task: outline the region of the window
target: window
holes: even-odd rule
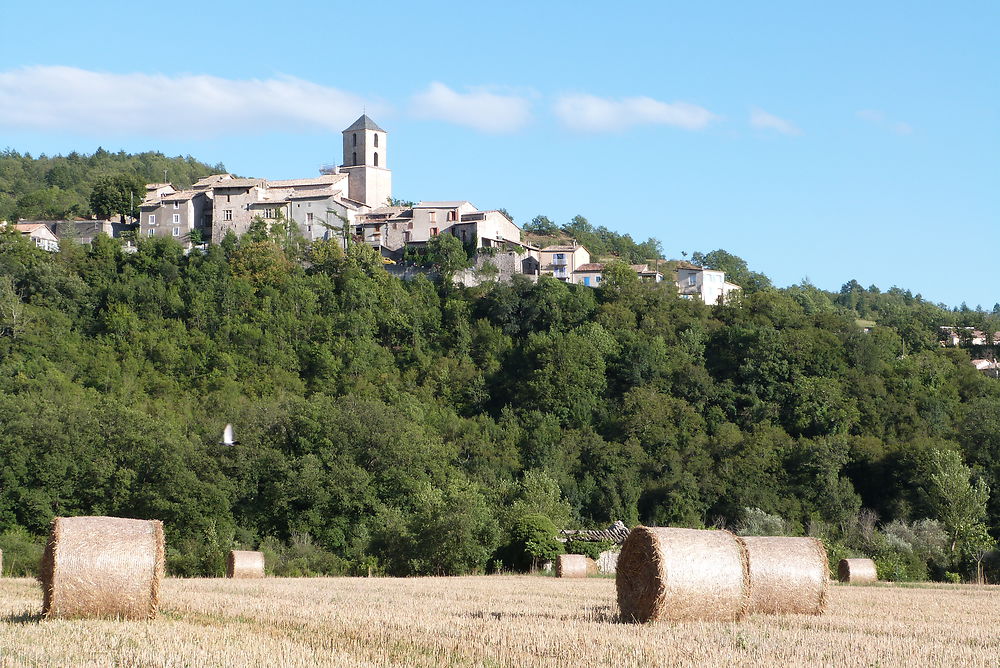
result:
[[[436,222],[436,211],[432,210],[430,211],[429,212],[429,221],[433,223]]]
[[[150,237],[154,236],[154,230],[152,229],[148,229],[147,232],[147,236]]]
[[[695,274],[691,274],[688,278],[688,284],[692,286],[696,284],[697,278]]]
[[[457,211],[455,210],[451,210],[448,212],[447,219],[449,221],[456,221],[457,219]]]
[[[440,233],[437,227],[433,227],[431,228],[430,229],[430,236],[436,236]]]
[[[174,209],[178,209],[179,207],[179,202],[175,202],[177,201],[173,202],[173,207]]]
[[[357,154],[358,153],[354,152],[352,154],[352,165],[356,165],[358,164],[357,159]]]
[[[374,155],[374,163],[373,163],[375,167],[378,167],[379,163],[378,154],[376,151],[373,155]]]
[[[173,214],[172,217],[172,223],[176,224],[180,223],[180,214]]]
[[[559,260],[564,260],[565,258],[565,254],[561,253],[557,253],[554,255],[554,259]]]
[[[355,147],[357,146],[357,135],[355,132],[352,136],[352,146]]]
[[[598,284],[602,282],[602,276],[598,275],[595,280]]]
[[[363,226],[357,226],[355,229],[355,234],[359,236],[363,235],[364,231]]]
[[[151,225],[156,225],[156,218],[155,214],[150,214],[148,217],[148,224]]]
[[[373,135],[374,141],[374,147],[376,147],[376,149],[379,145],[379,139],[377,134],[375,134]]]
[[[224,221],[232,221],[233,219],[233,211],[231,210],[224,210],[223,213],[223,217]]]
[[[312,223],[314,216],[315,215],[311,212],[307,212],[306,217],[307,223]]]
[[[172,236],[175,237],[179,237],[180,235],[180,227],[176,226],[172,228]]]
[[[265,208],[264,211],[264,216],[262,216],[266,219],[271,219],[275,218],[274,209],[269,208]]]

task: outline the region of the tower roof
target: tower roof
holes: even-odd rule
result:
[[[369,117],[365,114],[364,114],[356,120],[353,124],[344,131],[345,132],[360,130],[372,130],[382,132],[387,132],[380,127]]]

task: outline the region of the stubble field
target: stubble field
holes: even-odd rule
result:
[[[166,579],[162,585],[160,618],[151,622],[38,620],[42,592],[32,579],[0,579],[0,666],[42,665],[77,666],[388,666],[649,666],[655,665],[996,666],[1000,663],[1000,586],[831,586],[827,613],[822,616],[754,616],[737,623],[690,623],[641,626],[618,623],[614,584],[612,579],[566,580],[538,577],[492,576],[486,577],[397,579],[277,579],[258,580]]]

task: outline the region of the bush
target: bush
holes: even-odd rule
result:
[[[272,537],[264,538],[258,549],[264,553],[266,571],[270,574],[281,577],[301,577],[343,575],[350,574],[352,570],[350,562],[314,544],[309,535],[296,533],[287,545]]]
[[[15,528],[0,534],[0,550],[3,550],[3,575],[10,577],[36,577],[47,538],[30,535],[25,529]]]
[[[602,552],[611,548],[613,544],[607,541],[591,541],[569,540],[565,545],[565,552],[569,554],[582,554],[592,559],[597,560]]]
[[[736,528],[736,534],[743,536],[781,536],[792,535],[788,522],[779,516],[770,514],[760,508],[744,508],[743,516]]]
[[[541,562],[553,560],[564,551],[563,544],[556,539],[557,530],[555,524],[545,515],[534,513],[523,516],[516,520],[511,532],[512,541],[498,553],[506,566],[519,571],[537,570]]]

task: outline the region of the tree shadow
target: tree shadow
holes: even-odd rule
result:
[[[0,622],[8,624],[18,624],[23,625],[40,623],[45,617],[40,613],[23,612],[19,614],[11,614],[4,617],[0,618]]]

